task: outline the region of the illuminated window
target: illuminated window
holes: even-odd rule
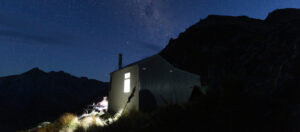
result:
[[[125,72],[124,79],[124,93],[129,93],[130,91],[130,72],[126,73]]]

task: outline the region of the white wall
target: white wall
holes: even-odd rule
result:
[[[125,68],[115,72],[111,73],[111,87],[109,93],[108,99],[109,103],[108,109],[112,112],[117,112],[124,107],[128,99],[128,98],[132,92],[134,87],[136,87],[136,92],[135,90],[134,96],[131,100],[131,102],[127,105],[126,110],[138,110],[138,93],[139,89],[138,82],[138,67],[137,65],[133,65],[129,67],[127,67]],[[128,93],[124,93],[124,74],[128,72],[130,72],[130,92]]]

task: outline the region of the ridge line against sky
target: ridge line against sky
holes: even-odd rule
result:
[[[0,3],[0,40],[0,76],[4,76],[22,73],[34,67],[38,67],[46,71],[57,71],[62,70],[76,76],[85,76],[103,81],[108,81],[110,72],[117,69],[118,53],[122,52],[124,55],[124,65],[137,61],[143,58],[157,53],[166,46],[170,38],[175,38],[188,27],[211,14],[236,16],[245,15],[254,18],[264,19],[270,11],[280,8],[300,8],[300,1],[294,0],[254,0],[250,1],[238,0],[129,0],[37,0],[1,0]]]

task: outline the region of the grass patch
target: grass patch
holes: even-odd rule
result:
[[[108,125],[104,120],[115,117],[107,113],[100,117],[95,115],[86,117],[79,119],[75,115],[68,113],[63,115],[54,122],[50,124],[40,128],[34,130],[29,132],[73,132],[99,132],[103,131],[107,132],[122,131],[162,131],[160,130],[171,131],[182,130],[182,128],[187,129],[199,126],[194,123],[200,122],[196,120],[200,118],[201,112],[201,107],[199,107],[199,103],[187,103],[185,104],[167,105],[159,108],[152,112],[141,112],[133,111],[129,113],[123,113],[121,117],[116,121]]]

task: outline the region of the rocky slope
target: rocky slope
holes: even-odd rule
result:
[[[0,111],[1,115],[0,122],[0,131],[10,131],[23,129],[32,127],[37,125],[38,123],[46,121],[51,121],[55,119],[65,112],[82,112],[86,105],[92,103],[96,99],[101,100],[103,95],[107,95],[108,89],[108,83],[101,82],[96,80],[88,79],[84,77],[80,78],[75,77],[67,73],[61,71],[56,73],[52,71],[47,73],[37,68],[33,68],[32,70],[19,75],[4,77],[0,77]]]
[[[210,108],[206,107],[208,112],[197,122],[206,124],[207,128],[204,130],[216,131],[227,130],[232,131],[236,130],[241,131],[299,131],[300,115],[300,54],[300,9],[281,9],[271,12],[265,20],[261,20],[250,18],[243,16],[238,17],[210,15],[189,28],[176,39],[171,39],[169,43],[159,54],[165,58],[174,65],[188,71],[196,73],[200,75],[202,84],[209,87],[207,96]]]

